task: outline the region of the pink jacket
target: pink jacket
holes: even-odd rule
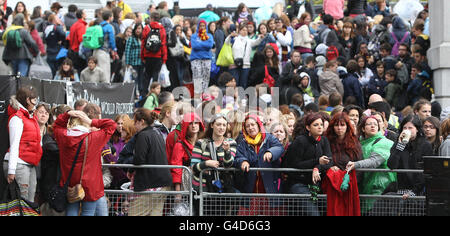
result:
[[[334,19],[342,19],[344,16],[345,0],[323,0],[323,8],[325,13],[330,15],[333,16]]]

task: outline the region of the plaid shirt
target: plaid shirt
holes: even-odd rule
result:
[[[125,53],[125,63],[128,65],[137,66],[142,65],[142,62],[140,57],[141,51],[141,40],[134,37],[130,37],[127,41],[126,43],[125,50],[124,55]]]

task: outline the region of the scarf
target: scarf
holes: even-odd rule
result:
[[[253,146],[257,146],[261,143],[262,139],[262,135],[260,131],[255,138],[251,138],[251,137],[244,133],[245,141],[246,139],[247,143]]]
[[[198,31],[198,35],[201,40],[204,41],[208,40],[209,38],[209,36],[207,34],[206,29],[202,29]]]

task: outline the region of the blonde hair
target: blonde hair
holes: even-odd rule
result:
[[[87,125],[83,123],[81,119],[76,117],[70,117],[68,121],[67,128],[69,129],[73,128],[77,126],[81,126],[88,127]]]
[[[286,145],[289,141],[289,136],[288,132],[289,128],[288,128],[287,124],[286,124],[283,122],[277,122],[273,124],[272,124],[270,128],[270,133],[273,134],[273,132],[277,126],[282,126],[284,130],[285,134],[285,138],[281,142],[283,146],[287,146]]]
[[[182,25],[183,22],[184,24],[184,16],[182,15],[176,15],[172,17],[172,21],[174,25]]]
[[[228,112],[226,116],[228,121],[229,127],[228,133],[230,133],[232,139],[236,139],[239,135],[242,130],[243,126],[243,123],[245,118],[245,114],[242,112],[238,110],[236,110]]]
[[[159,117],[159,121],[161,122],[166,118],[166,114],[167,112],[171,112],[173,109],[177,104],[175,101],[171,101],[164,103],[161,107],[161,109]]]
[[[275,4],[273,8],[273,13],[274,13],[279,17],[281,17],[282,13],[283,15],[283,11],[284,5],[281,3],[279,2]]]

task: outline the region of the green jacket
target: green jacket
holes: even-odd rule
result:
[[[157,95],[153,93],[151,93],[147,98],[145,103],[143,107],[152,111],[153,110],[159,106]]]
[[[390,140],[383,136],[381,132],[379,132],[372,137],[365,139],[361,139],[362,152],[363,156],[363,160],[369,159],[371,156],[376,155],[381,156],[385,161],[375,169],[388,169],[387,162],[390,156],[390,150],[394,143]],[[397,176],[396,173],[390,172],[365,172],[363,176],[362,184],[360,189],[360,193],[362,194],[381,195],[388,186],[388,185],[397,180]],[[375,200],[374,198],[369,200],[365,200],[366,204],[363,204],[362,211],[363,213],[371,209]]]
[[[385,98],[389,104],[393,107],[397,106],[399,97],[401,92],[402,92],[402,88],[401,85],[396,83],[390,82],[384,89],[385,94]]]

